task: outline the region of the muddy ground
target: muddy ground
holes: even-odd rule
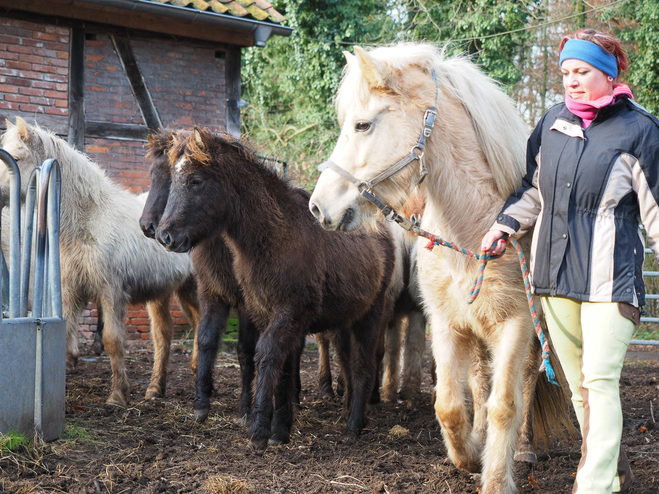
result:
[[[430,402],[432,389],[427,361],[422,398],[410,408],[404,403],[381,403],[368,411],[369,424],[359,440],[344,439],[340,402],[317,400],[317,350],[309,344],[302,361],[303,403],[289,444],[259,453],[250,449],[245,428],[234,420],[238,408],[239,372],[235,353],[220,354],[215,373],[216,392],[208,422],[197,424],[192,418],[193,380],[189,367],[190,355],[182,345],[176,344],[171,360],[167,398],[146,403],[142,398],[149,380],[152,357],[150,351],[133,349],[128,358],[129,377],[134,386],[130,408],[106,406],[111,374],[108,357],[86,357],[77,373],[67,375],[66,428],[64,436],[54,442],[23,447],[17,451],[0,453],[0,491],[18,493],[45,492],[102,493],[164,493],[195,492],[235,493],[477,493],[479,477],[458,470],[448,461]],[[633,347],[635,354],[626,361],[621,384],[624,412],[624,444],[637,480],[631,492],[642,494],[659,493],[659,426],[654,419],[659,419],[659,362],[657,349]],[[541,453],[536,465],[516,464],[515,477],[521,493],[569,493],[579,459],[579,442],[566,442]]]

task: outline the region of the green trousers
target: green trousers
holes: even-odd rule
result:
[[[617,303],[586,302],[560,297],[541,297],[551,341],[569,384],[574,408],[582,433],[582,455],[572,493],[582,494],[607,494],[620,491],[631,479],[631,471],[623,475],[618,466],[623,422],[619,386],[619,381],[626,351],[634,330],[634,323],[620,314]]]

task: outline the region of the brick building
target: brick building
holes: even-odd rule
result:
[[[289,36],[291,29],[282,25],[284,18],[265,0],[106,0],[0,0],[0,131],[5,129],[5,118],[12,120],[18,116],[55,132],[99,163],[113,179],[135,193],[146,192],[150,184],[144,146],[148,131],[159,127],[186,128],[196,125],[225,129],[235,134],[240,133],[240,59],[242,46],[264,46],[271,35]],[[148,339],[149,319],[144,306],[129,307],[127,326],[129,340]],[[81,337],[92,338],[99,315],[91,302],[80,321]],[[187,323],[178,307],[172,304],[172,315],[180,330]]]

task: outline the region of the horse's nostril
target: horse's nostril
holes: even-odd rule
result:
[[[164,232],[160,231],[156,237],[159,242],[166,247],[167,247],[171,246],[172,242],[172,238],[170,234],[168,232]]]
[[[153,223],[150,223],[147,228],[146,231],[152,236],[156,235],[155,234],[155,228]]]
[[[316,219],[321,220],[321,214],[320,210],[316,204],[314,203],[310,203],[310,210]]]

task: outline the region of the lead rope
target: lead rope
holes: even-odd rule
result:
[[[549,359],[550,355],[550,349],[548,340],[547,340],[541,327],[539,318],[535,306],[530,280],[530,276],[523,251],[517,240],[513,238],[512,241],[518,255],[520,265],[522,272],[527,299],[533,321],[536,334],[541,344],[542,350],[542,363],[539,370],[545,372],[550,383],[557,385],[555,373]]]

